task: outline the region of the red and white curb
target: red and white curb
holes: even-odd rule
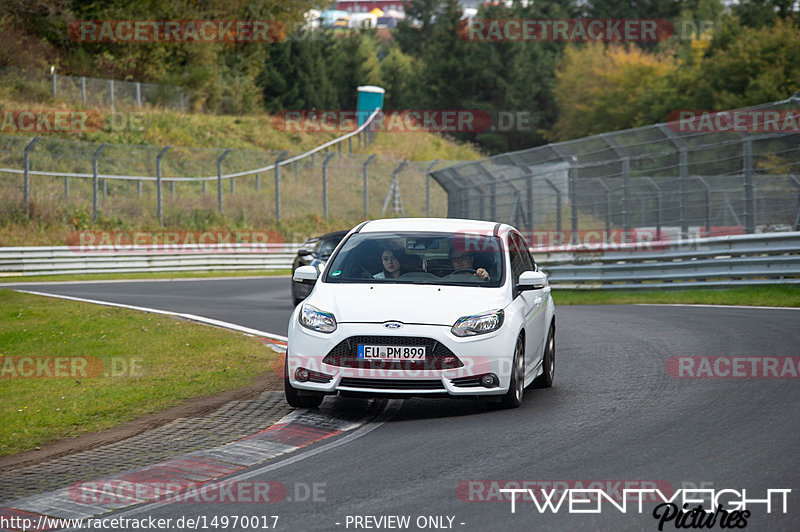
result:
[[[20,499],[0,508],[0,522],[8,523],[28,519],[33,525],[32,530],[49,530],[48,518],[63,519],[79,519],[91,517],[145,502],[164,505],[158,501],[176,492],[168,492],[132,501],[95,502],[97,486],[155,482],[165,485],[173,485],[178,492],[188,486],[202,485],[227,476],[226,481],[246,478],[293,463],[350,441],[377,428],[390,418],[399,407],[399,401],[390,401],[377,418],[370,421],[370,413],[358,419],[345,419],[321,410],[295,410],[268,428],[230,443],[212,448],[183,455],[152,465],[131,470],[117,475],[79,483],[53,491]],[[262,341],[276,351],[285,352],[287,338],[262,331],[204,317],[149,308],[33,291],[18,290],[25,293],[178,317],[229,329],[260,337]],[[296,457],[267,464],[250,471],[243,471],[259,464],[344,433],[345,436]],[[0,528],[0,530],[20,530],[13,528]]]
[[[369,421],[366,416],[356,420],[341,419],[327,412],[315,410],[299,410],[291,412],[273,425],[261,431],[230,443],[205,450],[186,454],[152,465],[131,470],[120,474],[82,482],[53,491],[20,499],[0,509],[0,517],[9,523],[14,516],[29,519],[34,525],[33,530],[44,530],[48,527],[35,528],[37,524],[48,523],[48,518],[63,519],[83,519],[143,503],[156,503],[166,497],[177,495],[188,487],[198,487],[224,477],[229,481],[235,481],[286,465],[344,443],[375,429],[388,419],[386,410],[396,410],[397,404],[389,409],[385,409],[375,421]],[[104,486],[113,487],[128,484],[132,485],[154,483],[167,488],[159,494],[134,500],[118,500],[113,497],[104,498],[97,493],[106,493]],[[273,462],[253,471],[243,471],[258,464],[298,450],[313,444],[346,433],[353,437],[333,441],[331,446],[323,446],[289,461]]]

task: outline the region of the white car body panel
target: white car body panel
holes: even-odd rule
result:
[[[290,319],[287,352],[287,367],[289,382],[295,389],[327,393],[352,392],[380,395],[424,395],[445,393],[454,396],[489,396],[505,394],[509,388],[514,347],[520,333],[525,336],[525,387],[543,372],[542,361],[548,331],[555,314],[549,286],[536,290],[525,290],[515,295],[511,285],[511,269],[508,250],[504,249],[504,282],[500,288],[380,282],[346,283],[324,282],[325,272],[321,275],[307,299],[295,309]],[[458,369],[402,370],[355,368],[326,364],[322,359],[339,343],[352,336],[424,337],[433,339],[447,347],[464,365]],[[359,230],[364,233],[395,231],[406,233],[464,231],[491,235],[500,226],[499,235],[504,238],[513,228],[489,222],[446,219],[392,219],[369,222]],[[505,317],[502,327],[490,333],[467,337],[456,337],[450,329],[462,316],[481,314],[503,308]],[[441,389],[415,388],[396,389],[350,386],[341,381],[349,378],[432,380],[441,381]],[[308,329],[299,323],[298,315],[306,303],[335,316],[338,327],[331,334]],[[493,373],[499,377],[499,387],[457,387],[451,379]],[[302,368],[332,376],[329,382],[300,382],[295,377],[295,369]],[[402,327],[390,330],[384,327],[384,322],[398,322]],[[338,247],[336,253],[340,251],[349,234]],[[333,263],[333,255],[326,265]]]

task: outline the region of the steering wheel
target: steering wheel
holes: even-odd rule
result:
[[[477,270],[473,268],[462,268],[451,272],[451,275],[462,273],[464,273],[475,274]]]

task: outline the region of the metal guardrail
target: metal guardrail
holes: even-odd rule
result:
[[[544,254],[533,252],[542,270],[548,273],[551,284],[557,289],[639,289],[709,287],[772,284],[800,284],[800,232],[779,233],[718,237],[670,242],[652,242],[645,246],[638,244],[605,245],[600,249],[589,249],[582,247],[550,249]]]
[[[278,270],[290,268],[297,251],[303,244],[217,244],[198,246],[182,246],[179,250],[169,246],[131,246],[126,249],[103,246],[83,249],[78,246],[28,247],[16,247],[0,248],[0,278],[11,276],[32,276],[66,274],[212,271],[258,270]]]
[[[800,284],[800,232],[777,233],[708,238],[677,242],[651,242],[646,247],[641,244],[606,244],[600,249],[567,246],[545,250],[534,249],[534,256],[555,289],[638,289],[704,287],[771,284]],[[75,246],[0,248],[0,276],[34,276],[60,274],[208,271],[265,270],[289,269],[301,244],[217,244],[198,246],[142,246],[123,248],[100,246],[87,249]]]

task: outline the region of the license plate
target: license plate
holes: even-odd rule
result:
[[[358,359],[365,360],[424,360],[426,355],[426,346],[388,346],[366,345],[358,345]]]

